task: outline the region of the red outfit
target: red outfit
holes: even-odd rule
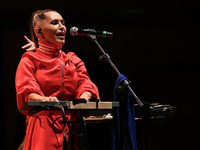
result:
[[[17,69],[16,76],[17,105],[19,110],[27,101],[28,95],[33,92],[42,96],[54,96],[61,100],[69,100],[78,99],[83,92],[87,91],[91,92],[93,97],[99,98],[98,90],[94,83],[90,80],[83,62],[72,51],[67,54],[60,50],[62,48],[55,45],[40,41],[39,42],[39,48],[37,48],[35,52],[28,52],[24,53]],[[54,133],[52,129],[52,124],[53,120],[59,116],[46,116],[30,117],[29,124],[27,128],[24,150],[62,150],[63,138],[63,133],[59,134]],[[76,117],[68,113],[67,116],[70,120],[76,120]],[[55,125],[56,129],[61,129],[61,125],[57,122]],[[66,126],[65,132],[67,133],[68,129]]]

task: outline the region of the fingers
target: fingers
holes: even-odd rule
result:
[[[22,45],[22,49],[24,49],[28,48],[32,46],[32,43],[29,43],[27,44],[23,46]]]
[[[27,51],[34,51],[35,49],[35,47],[29,47],[29,48],[25,50]]]
[[[82,98],[87,100],[88,102],[90,98],[91,100],[92,94],[92,93],[87,91],[83,93],[82,93],[80,97],[78,98]]]
[[[46,97],[47,96],[42,96],[35,93],[30,93],[28,96],[28,101],[59,101],[56,97],[52,96]]]
[[[44,97],[46,98],[42,101],[60,101],[55,97],[53,97],[49,96],[51,97]]]
[[[25,35],[24,37],[25,39],[28,43],[26,45],[22,46],[22,49],[26,49],[26,51],[34,51],[36,48],[35,43],[32,41]]]
[[[24,36],[25,40],[29,43],[32,42],[25,34]]]
[[[49,97],[49,101],[57,101],[59,100],[55,97]]]

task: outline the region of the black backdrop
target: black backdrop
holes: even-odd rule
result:
[[[25,125],[24,121],[25,117],[17,110],[16,103],[14,81],[15,83],[15,73],[17,66],[24,51],[21,47],[25,42],[23,35],[29,35],[28,22],[32,12],[38,9],[52,8],[60,12],[66,21],[68,31],[73,26],[84,28],[93,28],[97,30],[105,30],[114,32],[114,38],[104,39],[98,38],[99,43],[110,56],[122,74],[126,75],[132,82],[132,87],[141,100],[149,102],[157,102],[163,104],[169,104],[178,108],[178,116],[161,125],[151,125],[148,129],[148,149],[170,150],[181,149],[197,149],[200,147],[198,141],[200,133],[199,127],[200,123],[199,99],[200,93],[199,78],[200,74],[199,67],[200,64],[199,47],[199,6],[195,1],[163,0],[153,0],[149,1],[143,0],[121,0],[93,1],[89,0],[72,2],[62,0],[58,2],[54,1],[47,2],[37,0],[30,2],[23,0],[20,1],[1,1],[0,10],[0,41],[1,57],[0,61],[1,73],[1,105],[0,134],[3,140],[1,146],[4,149],[16,149],[19,145],[25,133]],[[99,62],[98,58],[101,54],[97,47],[89,38],[83,37],[73,37],[68,33],[66,43],[63,49],[65,51],[74,51],[85,63],[91,78],[99,88],[100,94],[102,100],[112,100],[112,95],[113,89],[117,76],[107,62]]]

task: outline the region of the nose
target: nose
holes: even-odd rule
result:
[[[59,30],[64,31],[66,31],[66,26],[64,25],[60,22],[59,25]]]

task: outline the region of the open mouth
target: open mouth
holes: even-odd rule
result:
[[[59,32],[61,33],[57,33],[56,36],[61,39],[64,39],[65,37],[65,33],[63,32]]]

